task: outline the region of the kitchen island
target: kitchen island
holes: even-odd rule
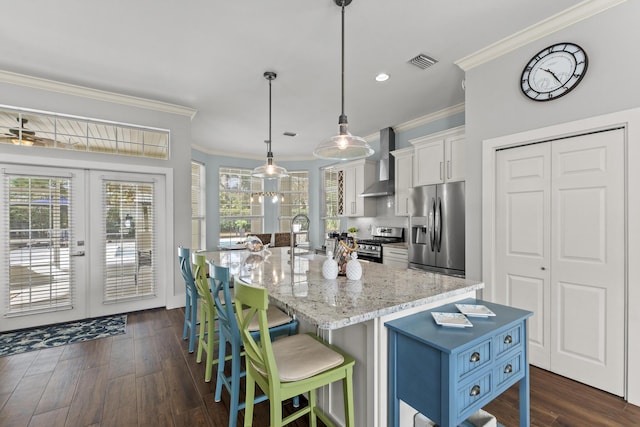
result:
[[[416,270],[395,268],[376,263],[361,261],[363,272],[361,280],[353,281],[341,276],[334,280],[325,280],[320,272],[326,256],[314,255],[296,255],[292,266],[287,247],[253,253],[246,251],[227,251],[205,252],[204,255],[218,265],[228,266],[235,279],[268,289],[270,301],[296,317],[300,323],[302,331],[313,331],[326,340],[340,347],[355,357],[356,363],[354,374],[354,392],[356,425],[366,427],[387,425],[387,332],[383,323],[454,301],[476,296],[476,291],[484,287],[484,283]],[[341,385],[334,385],[319,393],[319,401],[324,410],[340,424],[344,425]]]

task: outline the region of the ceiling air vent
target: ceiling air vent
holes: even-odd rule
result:
[[[423,54],[420,54],[408,61],[412,64],[422,69],[425,69],[437,63],[437,60],[434,59],[428,56]]]

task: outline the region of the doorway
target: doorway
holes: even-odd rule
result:
[[[0,234],[3,246],[0,270],[1,283],[6,283],[0,293],[0,330],[5,331],[63,322],[166,305],[164,280],[156,278],[154,264],[163,261],[157,248],[164,244],[163,234],[155,231],[165,229],[164,196],[165,177],[161,175],[125,174],[112,172],[12,164],[0,164],[0,218]]]

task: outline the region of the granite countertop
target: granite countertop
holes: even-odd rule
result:
[[[482,282],[422,271],[407,269],[387,268],[382,264],[359,260],[364,270],[361,280],[353,281],[341,276],[334,280],[323,279],[321,269],[326,257],[321,255],[296,256],[293,271],[289,265],[290,257],[287,247],[271,249],[256,253],[245,251],[226,251],[204,252],[205,256],[216,264],[228,266],[235,278],[256,285],[267,287],[271,302],[293,314],[302,320],[323,329],[336,329],[370,320],[381,316],[484,288]]]

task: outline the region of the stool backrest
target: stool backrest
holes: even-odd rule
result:
[[[184,280],[187,287],[189,287],[195,294],[196,290],[191,264],[190,249],[179,246],[178,249],[178,257],[180,269]]]
[[[241,341],[239,329],[232,302],[230,287],[230,275],[229,268],[224,266],[214,265],[212,261],[207,260],[207,264],[210,277],[210,286],[219,321],[222,328],[227,331],[226,337],[232,337],[239,342]]]
[[[213,300],[211,294],[207,280],[207,272],[206,259],[204,255],[194,253],[192,256],[193,263],[195,267],[194,273],[195,285],[200,298],[202,298],[209,307],[213,308],[214,306]]]
[[[267,289],[247,285],[239,281],[234,282],[235,312],[246,356],[255,368],[259,371],[266,374],[272,386],[279,388],[279,376],[272,347],[269,330],[267,317],[268,301]],[[254,338],[249,330],[249,326],[254,316],[257,316],[259,325],[259,342]],[[247,311],[242,309],[247,307]]]

